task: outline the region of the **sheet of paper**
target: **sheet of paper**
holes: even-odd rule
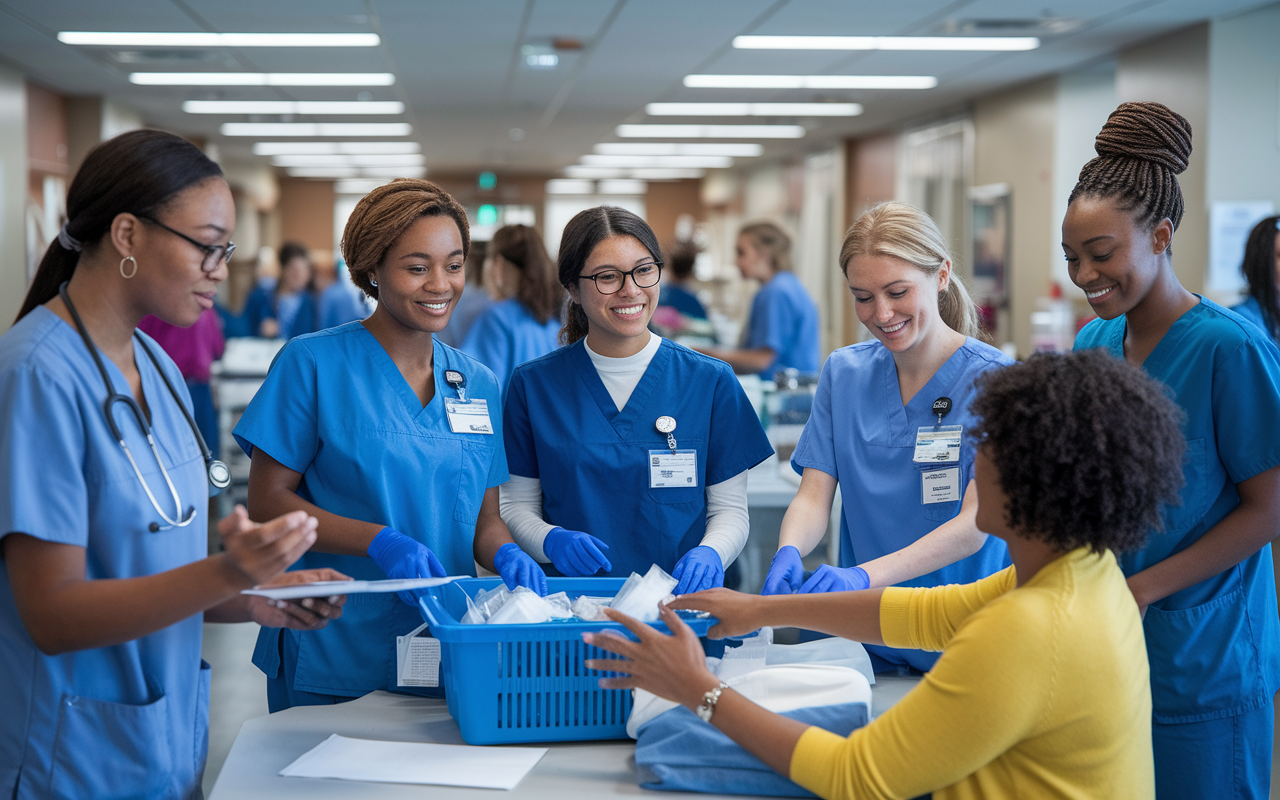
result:
[[[449,576],[441,578],[396,579],[369,581],[354,580],[350,581],[328,581],[297,584],[271,588],[255,588],[241,591],[242,594],[262,596],[272,599],[283,600],[353,594],[395,592],[426,588],[449,583],[465,576]]]
[[[1270,201],[1225,202],[1215,200],[1210,209],[1210,260],[1206,288],[1211,291],[1230,292],[1244,290],[1248,286],[1240,270],[1248,235],[1259,220],[1274,213],[1274,204]]]
[[[546,753],[548,748],[506,747],[483,747],[355,739],[334,734],[278,773],[287,777],[324,778],[372,782],[441,785],[511,790],[516,787]]]

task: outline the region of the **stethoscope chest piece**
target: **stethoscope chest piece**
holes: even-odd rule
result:
[[[207,465],[208,478],[211,485],[218,490],[223,490],[229,487],[231,483],[231,475],[228,466],[223,462],[214,458]]]

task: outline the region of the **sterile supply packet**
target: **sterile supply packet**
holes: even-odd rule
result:
[[[583,595],[574,600],[572,606],[572,614],[578,619],[589,622],[596,621],[609,621],[602,609],[609,607],[613,598],[597,597]]]
[[[554,594],[547,595],[544,599],[552,609],[552,619],[574,619],[574,614],[571,603],[566,592],[562,591]]]
[[[500,608],[493,612],[486,624],[536,624],[550,621],[553,617],[553,607],[545,599],[526,587],[518,586],[510,595]]]
[[[666,599],[678,584],[678,580],[672,577],[654,563],[643,577],[633,572],[610,604],[613,609],[645,622],[653,622],[658,620],[658,604]]]

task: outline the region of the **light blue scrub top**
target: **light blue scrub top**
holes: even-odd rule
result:
[[[363,301],[361,292],[349,281],[344,270],[335,281],[318,294],[316,303],[317,309],[317,330],[332,328],[349,322],[362,320],[369,315],[369,310]]]
[[[557,349],[560,345],[558,339],[561,323],[555,316],[541,324],[515,297],[494,304],[482,311],[471,327],[460,349],[490,368],[494,373],[504,393],[514,370],[517,366]]]
[[[390,356],[361,322],[354,322],[291,340],[276,357],[265,382],[235,427],[234,436],[248,456],[258,446],[282,465],[303,475],[296,493],[323,509],[341,516],[389,526],[421,542],[435,553],[450,575],[475,575],[472,541],[485,490],[508,481],[496,381],[488,368],[435,339],[434,344],[435,395],[424,408]],[[342,616],[317,632],[263,628],[253,660],[271,678],[280,676],[280,635],[294,636],[299,654],[294,674],[284,676],[290,686],[311,693],[355,697],[374,690],[411,691],[397,688],[395,636],[407,634],[423,622],[418,611],[391,594],[350,595]],[[452,433],[443,402],[458,395],[443,379],[449,368],[465,374],[467,399],[486,399],[495,435]],[[371,558],[311,551],[296,563],[294,569],[333,568],[356,579],[378,580],[387,577]]]
[[[747,349],[770,347],[775,353],[775,361],[759,374],[770,380],[779,369],[794,368],[804,373],[817,373],[820,367],[819,319],[816,305],[793,272],[778,272],[753,298],[747,332],[742,345]]]
[[[724,362],[697,353],[664,339],[621,412],[617,408],[580,341],[516,368],[510,384],[504,417],[508,463],[513,474],[542,480],[544,520],[570,530],[584,531],[607,542],[612,571],[601,576],[627,577],[632,571],[645,573],[653,563],[670,573],[681,555],[701,543],[706,527],[706,487],[729,479],[766,459],[773,452],[759,421],[731,368]],[[675,418],[677,449],[697,450],[698,487],[650,488],[650,450],[668,451],[667,437],[656,430],[655,422],[661,415]],[[547,575],[558,575],[553,565],[546,564]]]
[[[1250,296],[1241,303],[1230,309],[1258,327],[1265,334],[1275,342],[1275,339],[1268,327],[1267,323],[1262,313],[1261,305],[1255,297]]]
[[[1240,503],[1235,485],[1280,464],[1280,437],[1276,434],[1280,411],[1280,352],[1256,326],[1203,297],[1200,303],[1177,320],[1141,366],[1148,374],[1168,385],[1187,416],[1182,428],[1187,442],[1181,505],[1164,507],[1164,532],[1153,532],[1145,549],[1119,555],[1126,576],[1142,571],[1195,543]],[[1280,686],[1280,634],[1270,544],[1232,568],[1150,605],[1144,618],[1155,722],[1168,724],[1196,722],[1246,713],[1267,704]],[[1093,320],[1077,336],[1074,349],[1103,348],[1123,359],[1124,316],[1109,321]]]
[[[189,526],[151,533],[148,526],[160,520],[107,424],[102,410],[107,390],[82,339],[72,326],[41,305],[0,336],[0,535],[18,532],[43,540],[85,548],[86,579],[125,579],[164,572],[206,557],[208,484],[204,464],[193,433],[149,357],[135,341],[134,352],[150,414],[156,446],[184,507],[196,506],[196,516]],[[26,798],[183,798],[199,790],[207,749],[209,668],[201,659],[202,615],[197,614],[147,636],[118,645],[49,656],[38,651],[18,616],[7,569],[0,568],[0,796]],[[128,446],[162,508],[173,515],[171,495],[140,428],[123,404],[115,404],[116,418]],[[146,339],[188,410],[192,406],[179,369],[150,337]],[[129,396],[131,389],[119,368],[102,356],[116,391]]]

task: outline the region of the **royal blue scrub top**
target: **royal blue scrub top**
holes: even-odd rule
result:
[[[1210,300],[1202,300],[1177,320],[1142,364],[1144,371],[1169,386],[1186,416],[1182,429],[1187,441],[1181,504],[1163,509],[1165,531],[1153,531],[1144,549],[1119,555],[1124,574],[1133,575],[1191,546],[1241,502],[1234,485],[1280,464],[1280,436],[1276,436],[1276,420],[1280,418],[1280,353],[1261,330]],[[1167,724],[1197,722],[1245,713],[1268,703],[1280,686],[1280,633],[1270,544],[1228,570],[1151,604],[1144,618],[1155,722]],[[1109,321],[1093,320],[1076,336],[1075,349],[1104,348],[1123,359],[1124,316]]]
[[[1230,309],[1235,312],[1256,326],[1275,342],[1275,340],[1262,313],[1261,305],[1255,297],[1250,296],[1243,302]]]
[[[494,373],[503,392],[509,382],[511,374],[517,366],[559,348],[558,337],[561,325],[560,319],[553,317],[541,324],[518,299],[512,298],[494,304],[482,311],[471,327],[460,349],[490,368]]]
[[[184,508],[195,506],[196,518],[187,526],[151,533],[149,525],[160,520],[106,422],[102,404],[108,392],[78,331],[41,305],[0,336],[0,537],[17,532],[47,541],[84,548],[87,580],[135,578],[171,570],[207,556],[209,483],[195,436],[150,358],[135,341],[134,352],[150,414],[155,443]],[[209,668],[201,659],[202,617],[200,613],[141,638],[116,645],[49,656],[38,651],[17,613],[7,568],[0,571],[0,796],[24,798],[184,798],[199,790],[207,749]],[[116,419],[132,455],[161,507],[173,517],[172,497],[139,426],[121,404],[115,404]],[[180,371],[159,345],[145,338],[188,411],[192,407]],[[116,391],[130,397],[130,385],[114,363],[102,357]]]
[[[775,360],[759,375],[770,380],[778,370],[794,368],[804,373],[817,373],[820,367],[819,319],[816,306],[799,280],[792,272],[778,272],[753,298],[747,333],[742,344],[745,349],[768,347],[775,352]]]
[[[580,341],[517,368],[510,383],[504,420],[508,461],[512,474],[541,479],[544,519],[555,526],[586,532],[607,542],[612,571],[601,575],[625,577],[632,572],[645,573],[653,563],[670,573],[683,553],[700,544],[706,529],[706,488],[735,476],[766,459],[773,452],[755,413],[729,366],[664,339],[623,409],[619,411]],[[698,487],[650,488],[650,450],[668,451],[667,437],[656,430],[655,421],[663,415],[674,418],[677,449],[697,450]],[[548,563],[548,575],[560,574]]]
[[[256,446],[286,467],[303,475],[296,493],[324,510],[345,517],[389,526],[431,548],[450,575],[475,575],[472,541],[484,491],[508,480],[502,437],[497,384],[491,372],[475,360],[434,340],[435,394],[425,408],[388,354],[360,321],[294,339],[279,352],[265,382],[234,429],[235,438],[248,456]],[[350,595],[341,617],[317,632],[263,628],[253,660],[272,679],[281,675],[280,635],[293,636],[299,653],[293,675],[283,675],[290,687],[318,694],[353,697],[375,690],[412,691],[397,688],[395,636],[407,634],[423,622],[420,613],[393,594]],[[443,402],[458,395],[444,380],[445,369],[465,374],[467,399],[486,399],[495,435],[452,433]],[[295,569],[332,568],[356,579],[378,580],[387,577],[371,558],[318,552],[312,549],[295,565]]]

